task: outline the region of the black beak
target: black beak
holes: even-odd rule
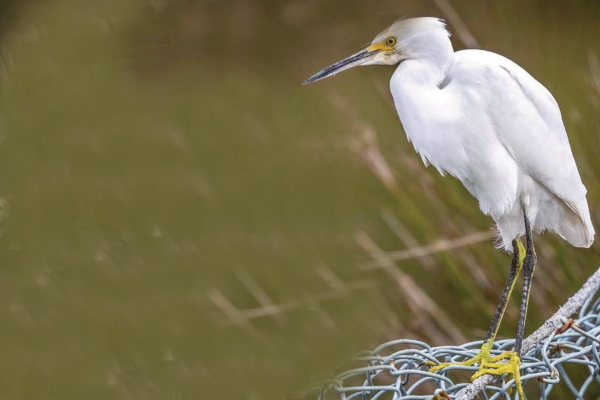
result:
[[[303,85],[309,84],[328,77],[336,75],[338,73],[351,68],[355,66],[363,64],[370,59],[380,51],[378,50],[371,51],[363,50],[328,67],[318,72],[303,82]]]

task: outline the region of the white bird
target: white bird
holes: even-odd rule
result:
[[[443,174],[447,173],[457,178],[478,201],[481,210],[495,221],[503,249],[514,252],[511,270],[495,315],[480,353],[462,365],[479,364],[479,372],[473,375],[513,373],[520,399],[524,398],[520,381],[519,368],[527,305],[536,257],[530,230],[555,232],[575,247],[589,247],[595,238],[586,197],[586,189],[580,178],[557,103],[549,91],[521,67],[501,55],[481,50],[466,50],[454,52],[444,21],[436,18],[415,18],[397,21],[375,38],[369,47],[313,75],[304,84],[314,82],[359,65],[399,65],[392,76],[390,87],[396,109],[408,138],[426,165],[430,164]],[[524,269],[522,300],[514,352],[491,357],[492,346],[515,281]],[[431,369],[435,372],[451,363],[442,363]],[[520,237],[525,234],[527,249],[523,247]],[[509,359],[509,364],[498,364],[499,359]]]

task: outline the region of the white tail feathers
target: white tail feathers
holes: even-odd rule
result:
[[[585,198],[577,204],[570,204],[565,202],[564,212],[560,224],[557,229],[557,233],[575,247],[581,247],[588,248],[593,244],[595,233],[591,220],[588,205]]]

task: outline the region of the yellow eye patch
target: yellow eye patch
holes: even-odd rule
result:
[[[393,50],[398,40],[394,37],[389,37],[384,40],[380,42],[372,44],[372,45],[367,48],[367,51],[388,51]]]

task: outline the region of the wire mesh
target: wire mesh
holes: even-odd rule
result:
[[[320,400],[339,399],[343,400],[358,399],[362,400],[389,399],[397,400],[456,399],[459,391],[470,383],[469,377],[477,371],[477,366],[450,366],[435,373],[430,373],[425,362],[460,362],[476,356],[484,341],[477,341],[458,346],[431,346],[421,341],[402,339],[384,343],[372,351],[361,352],[340,366],[346,370],[334,378],[316,383],[305,392],[305,398],[316,398]],[[521,378],[526,395],[529,399],[571,398],[580,400],[599,398],[600,394],[600,298],[595,296],[585,302],[576,321],[563,319],[564,326],[556,330],[534,348],[522,356]],[[503,376],[485,387],[478,397],[489,400],[518,398],[512,377]],[[499,340],[494,344],[492,355],[498,355],[513,348],[514,340]],[[355,368],[347,369],[351,365]]]

